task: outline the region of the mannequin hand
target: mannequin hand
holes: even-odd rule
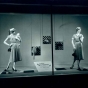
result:
[[[21,41],[20,38],[21,37],[16,37],[17,40]]]
[[[13,44],[9,44],[10,48],[12,45]]]
[[[77,47],[73,46],[74,49],[77,49],[75,48]]]
[[[18,35],[17,37],[16,35],[16,39],[19,39]]]

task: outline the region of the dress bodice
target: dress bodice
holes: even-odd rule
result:
[[[11,43],[18,43],[17,36],[15,35],[9,35],[9,39]]]
[[[74,42],[80,42],[82,37],[84,36],[82,34],[76,35],[78,34],[74,34],[72,38],[73,40],[74,38]]]

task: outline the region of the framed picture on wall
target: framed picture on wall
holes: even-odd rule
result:
[[[43,44],[51,44],[51,36],[43,36]]]

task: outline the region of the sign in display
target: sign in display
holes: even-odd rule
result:
[[[52,65],[51,61],[43,61],[41,62],[34,62],[35,65],[39,73],[40,72],[52,71]],[[54,70],[55,70],[55,69],[54,68]]]

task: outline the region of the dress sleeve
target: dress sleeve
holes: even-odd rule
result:
[[[8,41],[10,39],[10,35],[8,35],[7,37]]]
[[[75,33],[72,37],[72,39],[73,41],[75,37]]]
[[[81,36],[79,37],[83,38],[85,37],[81,34]]]

